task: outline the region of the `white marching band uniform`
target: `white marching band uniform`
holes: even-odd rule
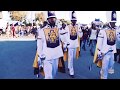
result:
[[[78,43],[78,37],[80,37],[81,39],[82,35],[81,33],[82,33],[81,29],[78,28],[78,25],[75,25],[75,26],[77,30],[76,34],[77,32],[76,37],[76,39],[72,40],[70,33],[71,35],[71,28],[69,28],[68,33],[68,37],[67,38],[69,39],[67,39],[70,44],[68,47],[68,67],[70,75],[74,75],[73,61],[75,59],[76,55],[76,52],[77,46],[78,48],[80,43]],[[74,27],[71,25],[69,26],[67,27]]]
[[[67,26],[63,29],[64,28],[60,28],[60,34],[62,42],[67,42],[67,37],[68,31]]]
[[[99,31],[101,32],[99,32],[97,41],[98,45],[97,47],[98,49],[98,55],[102,53],[104,54],[110,50],[114,50],[113,51],[106,54],[103,58],[102,63],[102,67],[100,72],[101,76],[101,79],[107,79],[108,77],[108,73],[112,73],[110,74],[114,73],[114,53],[116,53],[116,41],[115,43],[116,37],[116,30],[112,28],[108,28],[104,29]],[[111,20],[111,16],[110,18],[109,16],[113,15],[112,11],[108,11],[107,14],[107,18]],[[113,21],[108,21],[111,22]]]
[[[60,33],[60,29],[56,24],[55,27],[50,28],[52,27],[48,24],[49,25],[47,25],[43,28],[40,30],[38,30],[39,35],[38,33],[37,47],[37,51],[39,56],[43,55],[45,56],[45,60],[43,60],[43,68],[45,75],[45,79],[54,79],[56,74],[58,70],[58,62],[60,57],[63,57],[63,53],[61,43],[61,41],[65,41],[63,40],[62,39]],[[49,10],[48,13],[50,13]]]
[[[67,47],[66,46],[66,43],[69,43],[68,47],[67,45],[68,51],[68,65],[69,73],[70,75],[74,75],[74,71],[73,62],[74,59],[76,54],[76,50],[79,46],[78,37],[81,38],[83,35],[83,31],[82,33],[81,27],[80,29],[76,23],[74,26],[71,24],[65,27],[65,29],[61,28],[57,25],[54,26],[56,27],[51,27],[49,24],[47,25],[41,29],[38,30],[37,48],[37,52],[39,56],[39,57],[43,55],[45,58],[46,59],[42,61],[43,63],[43,68],[45,75],[45,79],[54,79],[58,69],[58,62],[60,57],[63,57],[63,52],[62,47],[61,40],[65,45],[65,46],[63,44],[63,47]],[[113,51],[106,54],[103,58],[102,63],[102,67],[100,72],[101,76],[101,79],[107,79],[108,77],[108,73],[114,73],[114,53],[116,53],[116,29],[114,28],[104,28],[106,29],[101,29],[98,35],[97,41],[97,45],[98,55],[103,54],[104,54],[110,50],[114,50]],[[77,20],[75,14],[75,12],[73,11],[74,13],[70,14],[72,15],[72,19],[70,20]],[[113,18],[115,18],[113,11],[108,11],[110,15],[113,15],[112,19]],[[96,37],[94,36],[90,37],[96,39]],[[107,16],[109,19],[112,17],[108,17],[108,13]],[[111,20],[108,22],[112,22],[112,20]],[[37,61],[40,61],[40,57],[39,60]],[[94,33],[96,33],[95,31]]]
[[[73,61],[75,57],[76,53],[77,46],[78,48],[80,43],[78,43],[78,37],[82,38],[80,37],[82,37],[82,32],[81,28],[79,28],[77,24],[74,26],[71,24],[69,26],[68,24],[67,30],[68,28],[67,32],[68,30],[67,39],[67,43],[68,41],[70,45],[68,47],[68,65],[69,73],[70,75],[74,75]],[[74,14],[74,18],[70,19],[73,20],[75,17],[75,21],[76,19],[75,12],[71,14],[73,16]]]
[[[53,48],[54,47],[51,48],[48,44],[50,43],[47,43],[47,39],[46,41],[47,35],[46,37],[44,33],[46,28],[52,29],[51,28],[48,24],[47,26],[46,26],[40,30],[39,31],[38,39],[40,40],[37,40],[37,51],[39,56],[41,56],[41,54],[44,54],[46,58],[45,59],[43,62],[43,66],[45,74],[45,79],[50,79],[54,78],[55,75],[57,71],[58,65],[58,61],[59,57],[62,57],[63,55],[63,54],[60,42],[60,37],[58,37],[58,45],[57,46]],[[58,36],[60,36],[59,33],[58,31]],[[52,72],[53,74],[54,75],[51,74]],[[57,26],[56,28],[58,29]],[[55,70],[52,70],[53,69]]]

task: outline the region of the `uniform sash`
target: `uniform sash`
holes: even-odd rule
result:
[[[80,55],[80,37],[78,35],[78,41],[79,47],[77,47],[76,54],[76,59],[78,59]]]
[[[40,70],[39,70],[38,59],[39,58],[36,50],[36,53],[33,64],[34,71],[34,75],[39,74],[40,71],[40,73],[42,76],[46,76],[45,75],[42,67]]]
[[[98,54],[97,45],[99,44],[96,44],[95,55],[94,56],[93,63],[94,63],[98,66],[96,67],[100,67],[101,69],[102,65],[102,60],[100,60],[96,63],[94,62],[96,62],[98,58]]]
[[[37,51],[34,59],[33,66],[34,68],[38,68],[38,56]]]
[[[38,74],[40,72],[41,75],[44,76],[45,76],[44,71],[45,70],[41,69],[39,71],[38,60],[38,56],[37,51],[36,53],[33,64],[34,71],[34,75]],[[64,64],[64,63],[61,58],[60,56],[58,64],[58,71],[61,72],[62,72],[61,69],[63,70],[64,67],[65,69]]]

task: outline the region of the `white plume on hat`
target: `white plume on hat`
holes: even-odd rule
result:
[[[106,14],[107,22],[116,22],[117,20],[117,18],[116,11],[106,11]]]
[[[77,12],[73,11],[70,13],[71,20],[77,20],[76,13]]]

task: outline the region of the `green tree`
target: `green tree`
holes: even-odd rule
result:
[[[10,16],[12,20],[22,21],[25,17],[26,17],[27,13],[26,11],[8,11],[11,13]]]

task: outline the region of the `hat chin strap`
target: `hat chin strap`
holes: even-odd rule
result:
[[[111,25],[109,21],[109,27],[112,29],[114,29]]]
[[[55,27],[55,23],[49,23],[48,21],[48,26],[49,24],[51,28],[54,27]]]
[[[110,22],[108,24],[111,29],[112,29]]]

